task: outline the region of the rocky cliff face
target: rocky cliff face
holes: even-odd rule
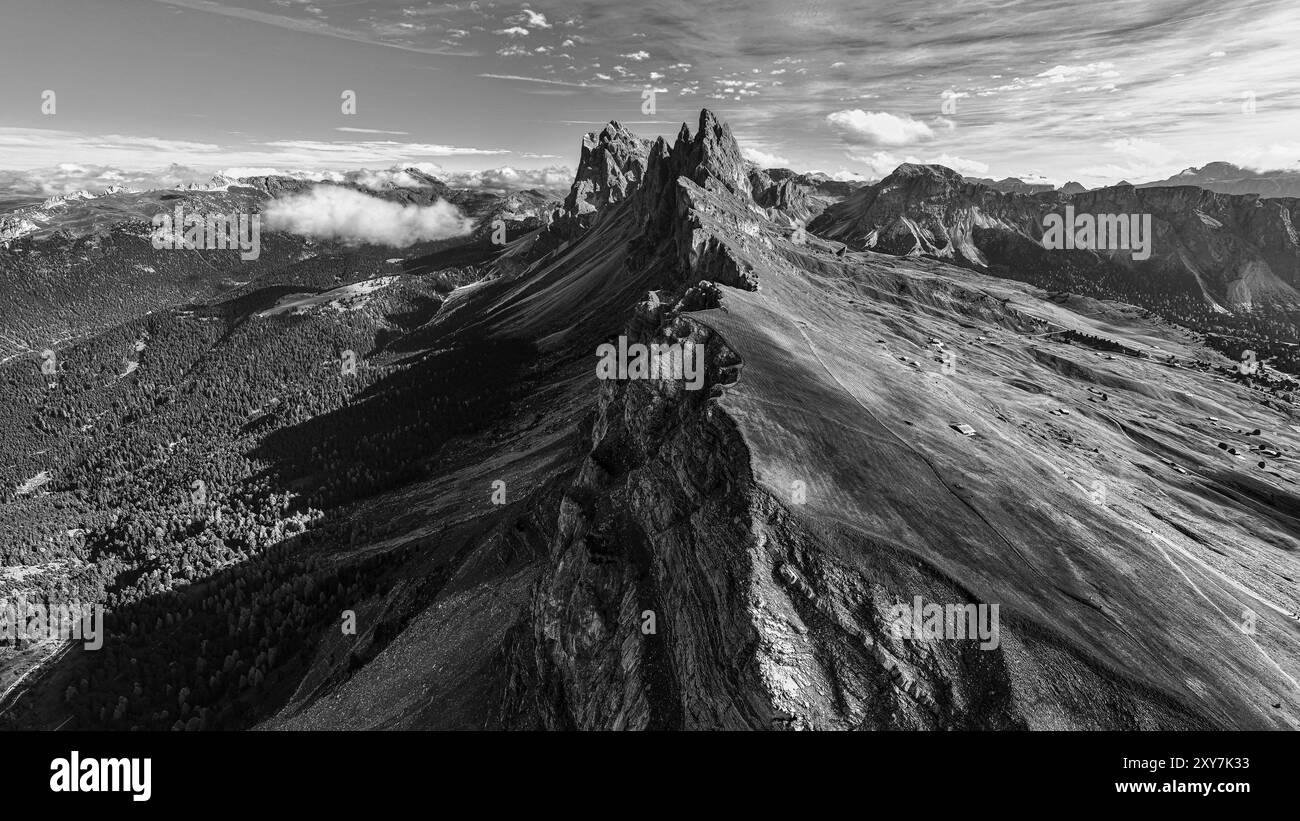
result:
[[[859,188],[863,184],[834,180],[820,174],[803,174],[784,169],[752,169],[749,175],[750,185],[755,202],[766,209],[774,218],[779,216],[804,227],[830,205],[839,202]]]
[[[988,263],[975,238],[975,228],[997,228],[1006,233],[1031,239],[1046,210],[1044,201],[1019,195],[1004,194],[965,180],[953,170],[941,166],[904,164],[878,184],[867,186],[826,211],[808,227],[817,234],[860,248],[902,255],[926,255],[984,266]]]
[[[616,121],[612,121],[602,131],[589,133],[583,138],[579,160],[574,182],[564,204],[566,214],[573,217],[595,212],[626,199],[639,184],[645,172],[648,143],[643,139],[637,137]]]
[[[1136,265],[1124,255],[1113,256],[1111,262],[1134,272],[1134,276],[1149,272],[1173,278],[1193,278],[1210,298],[1232,308],[1271,307],[1300,308],[1300,242],[1295,223],[1300,214],[1300,200],[1289,198],[1262,199],[1252,195],[1223,194],[1196,187],[1142,188],[1119,186],[1076,194],[1070,202],[1083,213],[1151,214],[1154,229],[1152,261]]]
[[[39,226],[29,218],[17,215],[0,217],[0,243],[6,243],[33,233],[39,230]]]
[[[1024,270],[1065,263],[1096,277],[1126,277],[1136,282],[1159,279],[1172,287],[1202,294],[1207,301],[1235,308],[1262,306],[1289,309],[1300,307],[1300,245],[1294,227],[1300,200],[1221,194],[1199,188],[1136,188],[1128,184],[1082,192],[1004,193],[965,180],[948,168],[906,164],[878,184],[863,189],[827,210],[809,226],[816,234],[860,248],[900,255],[926,255],[984,268],[999,265]],[[1064,215],[1067,204],[1078,214],[1150,215],[1153,229],[1150,258],[1142,260],[1127,252],[1112,249],[1043,251],[1044,219],[1050,214]]]

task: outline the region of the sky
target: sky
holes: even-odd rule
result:
[[[316,172],[415,166],[465,186],[567,188],[583,134],[615,118],[642,136],[672,136],[707,106],[730,124],[748,157],[761,165],[875,180],[903,162],[938,162],[970,176],[1095,185],[1162,179],[1185,168],[1222,160],[1257,169],[1300,169],[1300,8],[1296,0],[1158,0],[1080,3],[1061,0],[749,0],[715,0],[418,3],[407,0],[6,0],[0,54],[0,189],[56,193],[117,183],[146,187],[214,173]],[[356,110],[345,113],[344,92],[353,92]]]

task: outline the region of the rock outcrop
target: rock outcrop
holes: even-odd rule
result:
[[[624,200],[637,188],[646,170],[647,141],[634,135],[617,121],[611,121],[604,129],[584,136],[574,182],[564,202],[565,215],[575,217],[599,211],[607,206]]]

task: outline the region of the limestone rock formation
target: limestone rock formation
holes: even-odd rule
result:
[[[981,268],[1002,267],[1021,272],[1066,265],[1095,278],[1120,277],[1136,290],[1153,281],[1173,290],[1200,294],[1209,304],[1246,309],[1262,306],[1291,310],[1300,306],[1300,244],[1294,225],[1300,213],[1300,200],[1217,193],[1192,186],[1145,188],[1124,184],[1087,191],[1048,191],[1035,194],[1004,193],[967,180],[944,166],[903,164],[878,184],[866,187],[822,213],[808,228],[818,234],[857,248],[894,254],[931,256]],[[1077,215],[1150,215],[1153,233],[1149,260],[1116,249],[1070,250],[1045,253],[1042,243],[1046,215],[1063,213],[1068,205]]]

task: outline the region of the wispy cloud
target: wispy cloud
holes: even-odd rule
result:
[[[532,28],[546,29],[553,28],[547,20],[545,15],[526,8],[519,14],[506,18],[506,23],[526,26]]]
[[[453,187],[502,192],[526,189],[538,189],[556,192],[567,190],[573,182],[573,171],[567,167],[555,166],[539,169],[520,169],[504,166],[499,168],[476,171],[442,171],[438,176]]]
[[[504,149],[471,147],[388,140],[278,140],[227,145],[129,135],[88,135],[70,131],[0,127],[0,148],[6,164],[18,169],[56,167],[72,158],[97,165],[130,168],[156,167],[159,154],[166,156],[180,164],[208,170],[233,165],[301,168],[351,168],[419,161],[431,158],[496,156],[512,153]]]
[[[789,167],[791,161],[786,157],[773,151],[764,143],[743,138],[738,138],[743,158],[753,162],[761,168]]]
[[[834,111],[825,118],[830,126],[848,143],[873,146],[903,146],[930,139],[935,135],[929,126],[906,115],[895,115],[885,112],[864,111],[860,109]]]
[[[564,81],[546,78],[540,78],[516,75],[484,73],[477,76],[486,78],[545,84],[583,88],[588,87],[586,83]]]
[[[404,136],[409,134],[409,132],[403,131],[397,131],[377,129],[371,129],[351,127],[338,127],[334,129],[340,132],[385,135]]]

